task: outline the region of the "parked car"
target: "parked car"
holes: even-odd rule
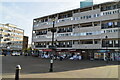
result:
[[[37,57],[39,56],[39,53],[32,53],[32,56]]]
[[[28,53],[26,52],[25,51],[24,56],[28,56]]]
[[[73,55],[75,56],[68,58],[71,60],[81,60],[82,57],[79,55]]]
[[[15,52],[11,53],[11,56],[20,56],[20,53],[18,52]]]

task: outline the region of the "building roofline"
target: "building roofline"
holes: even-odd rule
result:
[[[0,25],[4,25],[8,26],[19,29],[19,30],[23,30],[24,31],[23,29],[17,27],[17,25],[11,24],[10,23],[2,24],[0,22]]]
[[[45,16],[37,18],[32,19],[34,20],[41,19],[42,18],[54,15],[63,13],[75,10],[87,8],[99,5],[102,5],[111,3],[115,3],[120,2],[120,1],[109,1],[111,2],[106,2],[98,4],[95,4],[91,6],[89,6],[82,8],[77,8],[69,10],[56,13]]]

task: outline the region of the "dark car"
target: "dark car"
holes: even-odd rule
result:
[[[39,56],[39,53],[32,53],[32,56],[37,57]]]

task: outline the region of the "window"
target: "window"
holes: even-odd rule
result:
[[[110,11],[109,14],[112,14]]]
[[[100,24],[98,23],[94,23],[94,26],[100,26]]]
[[[117,24],[117,22],[114,22],[115,27]]]
[[[86,20],[87,19],[90,17],[86,16]]]
[[[118,44],[118,40],[115,40],[115,44]]]
[[[112,40],[111,41],[110,39],[109,44],[112,44]]]
[[[116,26],[120,27],[120,22],[116,23],[119,25]]]
[[[92,33],[86,33],[86,35],[92,35]]]
[[[73,44],[79,44],[79,41],[73,41]]]
[[[49,19],[45,19],[45,22],[49,21],[47,20]]]
[[[91,15],[89,15],[89,18],[91,18]]]
[[[114,32],[118,32],[118,29],[115,29]]]
[[[101,14],[96,14],[96,17],[99,17],[100,15]]]
[[[94,14],[94,17],[96,17],[96,14]]]
[[[99,44],[100,41],[96,40],[95,39],[95,44]]]
[[[83,17],[80,18],[83,19]]]
[[[113,9],[116,9],[117,7],[117,5],[113,5]]]
[[[83,19],[85,19],[85,16],[83,16]]]

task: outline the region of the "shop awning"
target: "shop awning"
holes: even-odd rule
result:
[[[42,51],[48,51],[49,52],[53,50],[51,49],[42,49]]]
[[[79,50],[73,49],[61,49],[63,50],[60,49],[55,50],[58,52],[79,52]]]

